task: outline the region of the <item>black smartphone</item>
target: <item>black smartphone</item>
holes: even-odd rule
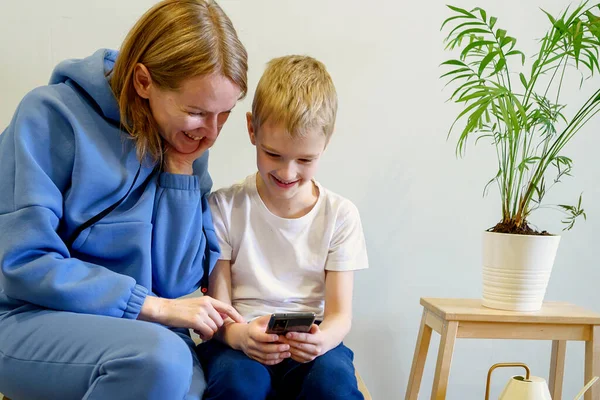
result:
[[[315,313],[272,313],[266,332],[266,333],[283,335],[289,332],[308,332],[315,320]]]

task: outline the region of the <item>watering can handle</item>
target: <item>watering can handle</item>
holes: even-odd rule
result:
[[[492,366],[488,372],[486,386],[485,400],[489,400],[490,390],[491,375],[493,371],[497,368],[502,367],[522,367],[525,369],[526,373],[525,379],[529,380],[530,376],[530,370],[528,366],[526,364],[522,363],[497,363]]]
[[[575,400],[579,400],[587,391],[599,378],[598,376],[595,376],[588,382],[580,392],[576,395]]]

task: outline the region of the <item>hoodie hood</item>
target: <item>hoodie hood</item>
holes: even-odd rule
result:
[[[108,81],[108,75],[112,71],[118,52],[114,50],[106,49],[100,49],[90,56],[83,59],[76,59],[63,61],[56,66],[51,76],[49,84],[53,84],[66,83],[70,80],[79,87],[98,105],[105,117],[120,123],[120,113],[117,101],[112,91]]]

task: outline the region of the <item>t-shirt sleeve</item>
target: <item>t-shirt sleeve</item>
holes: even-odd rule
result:
[[[209,203],[212,215],[214,228],[221,250],[221,254],[220,259],[225,260],[231,260],[232,252],[232,248],[229,233],[229,227],[230,215],[225,208],[224,199],[219,191],[209,194]]]
[[[346,201],[338,214],[336,222],[336,228],[333,234],[325,267],[326,270],[337,271],[348,271],[368,268],[368,259],[365,239],[358,209],[350,201]]]

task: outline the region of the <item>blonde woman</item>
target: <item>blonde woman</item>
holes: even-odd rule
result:
[[[240,322],[243,318],[229,305],[211,298],[177,299],[201,287],[206,292],[208,273],[220,255],[206,196],[213,185],[207,170],[208,152],[236,103],[247,91],[247,54],[226,14],[211,0],[165,0],[150,9],[132,29],[119,51],[99,50],[88,58],[63,62],[56,67],[48,85],[31,91],[20,103],[9,126],[0,137],[0,253],[0,391],[15,399],[200,399],[206,384],[188,332],[189,327],[208,340],[228,317]]]

